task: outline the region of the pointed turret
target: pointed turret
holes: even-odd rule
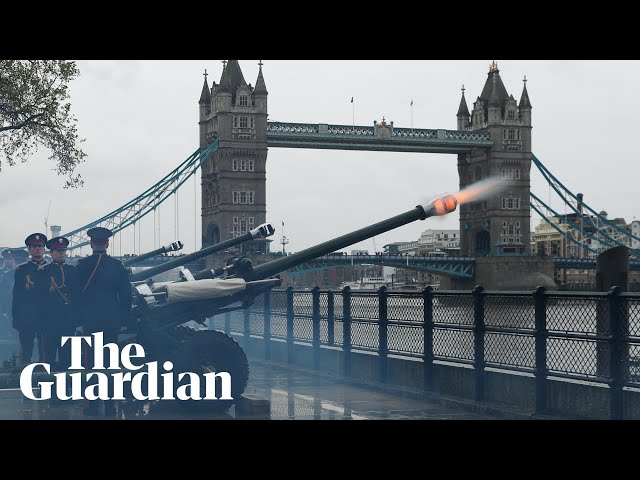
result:
[[[260,60],[259,67],[259,72],[254,91],[254,94],[262,94],[267,95],[268,93],[264,79],[262,71],[262,63]]]
[[[524,85],[521,97],[519,104],[520,108],[524,107],[528,107],[530,108],[532,107],[528,94],[526,86],[526,76],[524,80]]]
[[[526,75],[523,80],[524,85],[521,97],[519,104],[519,108],[520,118],[525,125],[531,125],[531,114],[532,106],[530,102],[526,86]]]
[[[226,91],[234,92],[237,90],[238,86],[244,83],[246,84],[241,69],[237,60],[230,60],[225,66],[221,77],[219,89]]]
[[[265,116],[259,122],[265,122],[265,129],[266,127],[267,99],[268,94],[262,70],[262,62],[260,59],[259,64],[259,71],[258,76],[255,87],[253,93],[254,104],[258,113],[259,112]]]
[[[221,92],[229,91],[229,83],[227,66],[227,62],[225,59],[223,62],[223,71],[221,75],[218,91]]]
[[[497,89],[497,78],[495,74],[491,79],[492,89],[488,101],[488,124],[490,125],[495,124],[500,122],[501,118],[501,105],[502,103],[498,96]],[[497,72],[497,65],[496,70]]]
[[[206,69],[204,75],[205,77],[204,82],[202,90],[200,99],[199,100],[199,104],[206,104],[210,102],[211,98],[210,90],[208,84],[207,80],[207,76]]]
[[[501,106],[503,102],[508,99],[508,93],[499,75],[499,71],[497,63],[493,62],[488,73],[488,77],[486,81],[480,97],[487,104],[489,103],[489,99],[494,89],[498,101]]]
[[[205,69],[204,76],[204,82],[201,94],[199,101],[199,110],[200,122],[203,122],[210,113],[211,109],[211,96],[207,80],[207,73]]]
[[[464,93],[465,89],[463,84],[462,89],[462,96],[457,115],[457,126],[458,130],[466,130],[469,125],[469,119],[470,115]]]

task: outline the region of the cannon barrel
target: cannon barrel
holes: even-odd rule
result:
[[[266,223],[259,226],[243,235],[215,244],[192,253],[172,260],[160,265],[131,274],[129,278],[131,282],[141,281],[185,264],[226,249],[254,239],[267,237],[273,234],[275,230],[271,224]]]
[[[418,205],[414,209],[375,224],[344,235],[282,258],[255,266],[252,270],[241,275],[246,281],[264,279],[306,262],[380,234],[418,220],[423,220],[429,217],[443,215],[454,211],[457,205],[457,201],[453,195],[446,195],[424,205]]]
[[[130,266],[135,263],[151,258],[155,256],[169,252],[181,250],[183,247],[182,241],[177,241],[170,244],[151,251],[142,254],[124,261],[123,264],[125,267]]]

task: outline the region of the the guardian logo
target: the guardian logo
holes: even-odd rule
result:
[[[120,350],[118,345],[114,343],[103,344],[103,332],[98,332],[88,336],[62,336],[61,346],[69,340],[71,347],[71,364],[68,370],[73,373],[62,372],[53,374],[55,381],[40,381],[34,386],[33,381],[34,370],[41,365],[48,375],[52,371],[49,363],[33,363],[26,366],[20,374],[20,388],[25,397],[34,400],[48,400],[52,398],[52,391],[61,400],[124,400],[125,385],[129,384],[131,395],[138,400],[234,400],[231,396],[231,375],[227,372],[212,372],[203,374],[203,380],[198,374],[191,372],[177,372],[177,389],[175,389],[173,362],[165,361],[162,366],[164,372],[158,377],[158,361],[136,364],[131,359],[145,359],[145,352],[142,346],[135,343],[127,344]],[[90,348],[93,343],[93,368],[88,371],[82,365],[82,344],[84,340]],[[221,385],[221,397],[216,397],[216,378]],[[105,367],[104,359],[108,349],[109,366]],[[200,395],[203,382],[205,387],[205,396]],[[34,388],[39,388],[39,396],[34,395]],[[158,391],[159,382],[162,387],[162,396]],[[70,381],[71,395],[68,395],[68,385]],[[110,389],[114,395],[109,396]],[[143,369],[138,373],[131,373]]]

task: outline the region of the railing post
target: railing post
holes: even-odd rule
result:
[[[329,290],[327,294],[327,341],[329,345],[334,345],[335,339],[335,334],[334,311],[334,291]]]
[[[250,348],[249,342],[250,340],[250,308],[243,309],[243,345],[246,351],[248,352]]]
[[[623,419],[623,402],[624,370],[622,352],[624,334],[620,309],[620,299],[619,295],[621,291],[620,287],[614,286],[608,291],[609,323],[611,330],[610,357],[610,387],[611,391],[610,398],[610,419],[619,420]]]
[[[320,288],[316,285],[312,290],[312,336],[313,358],[313,365],[316,370],[319,368],[320,342]]]
[[[263,335],[265,347],[264,348],[265,359],[270,361],[271,357],[271,336],[270,332],[271,326],[271,309],[270,304],[271,294],[271,290],[267,290],[264,294],[264,300],[263,323],[264,331]]]
[[[349,286],[345,286],[342,291],[343,299],[343,344],[344,366],[344,372],[345,376],[351,376],[351,290]]]
[[[387,306],[388,296],[387,288],[383,285],[378,289],[379,312],[379,347],[380,369],[380,382],[386,383],[388,379],[388,304]]]
[[[547,409],[547,371],[546,352],[548,333],[546,323],[546,311],[545,288],[539,285],[533,293],[534,298],[535,318],[535,328],[534,332],[535,344],[535,397],[536,413],[544,413]]]
[[[423,300],[423,363],[424,385],[424,390],[429,392],[433,391],[434,386],[433,371],[434,373],[433,338],[433,290],[431,286],[428,286],[422,290]]]
[[[224,315],[224,330],[225,334],[230,335],[231,333],[231,312],[226,312]]]
[[[286,288],[286,311],[287,333],[287,362],[291,363],[293,360],[293,330],[294,322],[293,299],[294,294],[292,285]]]
[[[484,401],[484,372],[485,368],[484,355],[484,335],[485,331],[484,316],[484,288],[479,285],[472,290],[474,310],[474,359],[475,381],[475,401]]]

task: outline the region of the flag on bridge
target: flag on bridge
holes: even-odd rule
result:
[[[413,99],[411,99],[410,107],[411,106],[413,106]]]
[[[355,102],[354,101],[353,97],[351,97],[351,103]]]

